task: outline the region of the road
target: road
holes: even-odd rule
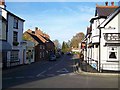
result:
[[[74,60],[71,58],[75,58],[75,56],[72,57],[72,56],[65,55],[55,61],[43,61],[34,63],[29,65],[21,66],[21,67],[9,70],[3,71],[2,83],[3,87],[1,88],[118,88],[118,77],[110,76],[99,76],[89,75],[85,75],[74,73],[74,69],[73,68],[74,64]]]

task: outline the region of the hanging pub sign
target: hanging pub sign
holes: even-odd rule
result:
[[[81,45],[81,49],[84,49],[85,47],[85,42],[82,42]]]

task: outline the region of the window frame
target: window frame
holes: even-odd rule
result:
[[[14,31],[13,32],[13,42],[18,42],[18,32]],[[15,35],[16,32],[16,37]]]
[[[19,61],[19,50],[13,50],[12,52],[11,50],[10,57],[10,61],[12,62]]]
[[[16,18],[14,18],[13,24],[13,28],[18,29],[18,24],[19,20]]]

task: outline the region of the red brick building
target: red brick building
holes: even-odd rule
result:
[[[55,52],[55,45],[54,44],[50,39],[49,35],[48,35],[44,33],[39,29],[38,29],[36,26],[35,31],[30,30],[30,29],[26,31],[23,35],[23,39],[25,40],[29,40],[35,43],[35,61],[44,60],[48,60],[49,59],[49,55],[52,54],[56,53]]]

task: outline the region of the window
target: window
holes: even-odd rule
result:
[[[11,61],[18,61],[19,59],[18,60],[18,55],[19,51],[12,51],[10,57]]]
[[[6,27],[6,23],[3,19],[1,22],[0,20],[0,39],[5,40],[7,39],[6,33],[7,35]]]
[[[18,37],[17,39],[18,35],[18,32],[13,31],[13,42],[17,42],[17,41]]]
[[[118,53],[114,52],[110,52],[109,54],[109,58],[114,59],[118,58],[116,56],[116,54]]]
[[[42,53],[40,51],[40,58],[42,58]]]
[[[13,28],[18,29],[18,19],[14,18],[14,21]]]
[[[115,47],[110,47],[109,50],[109,59],[117,59],[117,48]]]
[[[40,45],[40,49],[42,49],[42,45]]]
[[[113,51],[116,49],[112,47],[110,52],[109,53],[109,58],[113,59],[117,59],[117,52]]]
[[[43,49],[45,49],[45,46],[43,46]]]
[[[44,56],[44,51],[43,53],[43,58]]]
[[[94,46],[97,48],[98,48],[98,45]]]

